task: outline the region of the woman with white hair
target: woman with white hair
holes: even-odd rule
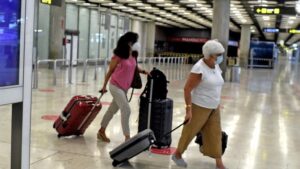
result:
[[[187,167],[187,164],[182,157],[182,155],[190,143],[195,137],[198,132],[201,132],[203,140],[203,146],[201,146],[200,151],[205,155],[216,159],[216,169],[226,169],[222,161],[221,129],[220,116],[220,108],[221,92],[224,81],[222,75],[222,71],[218,65],[223,61],[224,46],[216,40],[210,40],[203,45],[203,52],[204,58],[200,59],[193,67],[184,88],[184,93],[186,105],[186,113],[185,120],[189,121],[184,127],[178,144],[177,151],[173,154],[172,159],[179,167]]]

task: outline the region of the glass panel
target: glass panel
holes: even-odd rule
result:
[[[111,15],[111,23],[110,38],[109,36],[110,40],[110,50],[109,57],[112,57],[113,53],[114,48],[115,49],[117,42],[118,38],[117,31],[117,16],[115,15]]]
[[[74,5],[71,4],[67,4],[66,7],[66,29],[73,30],[78,30],[78,7]]]
[[[91,14],[90,19],[91,19],[90,26],[90,43],[89,48],[90,46],[89,53],[89,58],[98,58],[98,51],[100,38],[99,29],[99,24],[98,11],[94,10],[91,10]]]
[[[50,7],[49,5],[39,4],[39,8],[38,25],[38,33],[37,52],[37,57],[39,60],[44,59],[48,59],[49,57],[49,40],[50,16]]]
[[[108,57],[107,51],[108,41],[108,31],[105,27],[105,25],[106,17],[104,13],[103,14],[101,12],[101,26],[100,30],[101,28],[100,37],[100,56],[101,58],[105,58]]]
[[[131,20],[129,18],[125,17],[124,20],[124,32],[128,32],[130,30],[131,26]]]
[[[79,33],[80,31],[79,38],[79,58],[82,59],[87,58],[88,52],[89,33],[89,10],[86,8],[80,8],[79,11]]]
[[[124,17],[119,17],[118,33],[118,37],[121,37],[124,33]]]

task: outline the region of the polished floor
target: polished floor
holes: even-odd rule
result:
[[[228,148],[223,158],[226,165],[229,169],[300,169],[300,163],[299,157],[300,153],[300,65],[281,59],[273,70],[267,69],[256,69],[242,70],[240,83],[226,83],[222,95],[222,126],[229,136]],[[120,125],[120,115],[116,115],[108,129],[108,134],[113,142],[107,144],[97,141],[96,136],[100,121],[111,100],[110,94],[105,95],[102,100],[104,106],[101,112],[83,137],[58,139],[55,132],[52,128],[53,121],[42,119],[48,115],[58,115],[72,95],[83,94],[96,95],[103,81],[103,69],[98,70],[98,81],[94,80],[94,70],[91,65],[87,82],[82,83],[82,69],[74,70],[75,79],[72,85],[66,83],[66,72],[62,69],[58,77],[56,88],[52,84],[53,75],[51,71],[44,69],[39,70],[39,89],[33,90],[32,123],[31,152],[31,169],[79,169],[112,168],[108,152],[118,145],[123,141]],[[184,116],[184,102],[182,90],[186,76],[191,67],[187,65],[159,65],[167,74],[170,81],[168,96],[175,101],[173,127],[181,123]],[[9,169],[10,159],[10,144],[11,108],[7,106],[0,106],[0,169]],[[124,165],[119,168],[150,169],[158,168],[162,169],[179,168],[174,165],[169,156],[157,155],[146,152],[130,160],[129,164]],[[205,157],[200,153],[196,144],[192,143],[184,156],[191,169],[214,169],[214,162],[211,158]],[[131,123],[132,134],[137,132],[138,96],[142,91],[136,91],[131,106],[132,110]],[[173,135],[173,146],[176,146],[181,130],[176,130]],[[153,65],[141,65],[149,69]]]

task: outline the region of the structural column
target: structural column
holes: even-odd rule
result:
[[[147,22],[146,25],[146,36],[147,34],[146,43],[146,56],[148,57],[152,57],[154,56],[155,48],[155,39],[156,27],[154,22]]]
[[[298,46],[298,48],[296,52],[296,61],[299,62],[300,62],[300,46]]]
[[[218,39],[218,41],[222,43],[225,49],[224,58],[224,62],[220,65],[222,70],[223,70],[223,77],[225,77],[226,70],[227,64],[227,53],[229,36],[229,32],[230,14],[230,0],[214,0],[213,7],[214,5],[213,14],[213,22],[211,38],[214,39]]]
[[[65,1],[62,1],[62,5],[60,7],[56,6],[51,6],[50,13],[50,33],[49,56],[50,59],[58,59],[63,58],[63,40],[65,33],[66,13],[66,8]]]
[[[239,56],[240,58],[240,66],[246,68],[248,65],[248,59],[250,51],[250,47],[251,33],[251,25],[242,25],[241,37],[240,42],[240,52]]]
[[[146,53],[146,44],[145,40],[147,36],[146,35],[145,27],[144,22],[136,20],[132,20],[132,31],[138,34],[139,36],[138,43],[140,44],[140,48],[139,55],[140,58],[145,57]]]

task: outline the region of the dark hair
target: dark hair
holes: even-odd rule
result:
[[[131,54],[131,46],[128,44],[131,43],[131,45],[132,45],[137,42],[138,38],[138,34],[133,32],[127,32],[127,33],[120,37],[117,43],[117,46],[115,50],[114,49],[114,54],[121,58],[126,59],[128,59]]]
[[[132,56],[135,58],[139,57],[138,56],[138,51],[132,51]]]

